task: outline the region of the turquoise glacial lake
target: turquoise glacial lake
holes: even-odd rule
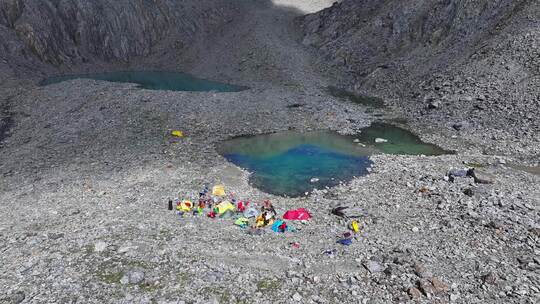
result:
[[[319,189],[335,186],[342,182],[347,182],[356,177],[365,175],[369,173],[368,168],[373,164],[369,157],[374,154],[431,155],[439,155],[453,153],[431,144],[422,142],[418,137],[406,130],[389,124],[376,123],[354,136],[346,136],[330,131],[319,131],[302,133],[290,131],[277,133],[232,138],[220,143],[217,151],[229,161],[251,172],[250,183],[265,192],[283,196],[296,197],[301,196],[315,188]],[[377,138],[386,140],[386,142],[376,142]]]
[[[247,89],[247,87],[234,85],[213,81],[197,78],[189,74],[174,72],[150,71],[126,71],[122,72],[113,72],[89,74],[77,75],[69,75],[53,77],[48,78],[42,81],[39,85],[48,85],[76,79],[89,79],[120,83],[131,83],[138,84],[138,87],[151,90],[189,91],[200,92],[206,91],[227,92],[239,92]]]

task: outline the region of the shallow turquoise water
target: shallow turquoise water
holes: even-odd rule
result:
[[[359,134],[354,137],[360,140],[360,142],[374,146],[379,151],[386,154],[407,155],[425,155],[430,156],[448,154],[454,153],[453,152],[445,150],[433,144],[423,142],[419,137],[407,130],[385,123],[377,122],[368,127],[363,129]],[[378,138],[389,140],[385,143],[377,143],[374,141]]]
[[[70,75],[47,78],[40,83],[42,85],[48,85],[58,83],[69,80],[78,79],[92,79],[112,82],[129,83],[133,83],[138,84],[140,88],[152,90],[190,91],[206,91],[229,92],[236,92],[246,90],[247,87],[233,85],[212,81],[197,78],[188,74],[173,72],[147,71],[129,71],[125,72],[114,72],[78,75]]]
[[[234,138],[220,143],[218,150],[220,154],[233,163],[251,172],[250,181],[252,185],[268,193],[295,197],[311,191],[315,188],[321,189],[327,186],[331,187],[343,182],[349,181],[356,176],[366,175],[372,163],[368,156],[379,153],[439,155],[450,153],[434,145],[424,143],[413,134],[403,129],[386,124],[376,123],[370,127],[363,129],[361,133],[355,136],[345,136],[329,131],[320,131],[303,133],[295,132],[286,132]],[[381,138],[388,139],[387,143],[375,144],[375,138]],[[317,182],[312,183],[311,178],[319,178]],[[355,143],[354,139],[359,139],[361,144]]]

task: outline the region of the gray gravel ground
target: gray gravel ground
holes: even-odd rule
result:
[[[377,114],[361,106],[337,100],[321,88],[332,83],[320,75],[307,50],[297,43],[291,22],[298,12],[255,3],[246,15],[230,24],[230,30],[215,34],[215,49],[199,48],[198,57],[209,58],[197,66],[195,54],[177,68],[210,78],[251,86],[251,90],[235,93],[197,93],[141,90],[132,85],[78,80],[42,87],[15,79],[3,81],[1,88],[14,122],[0,150],[0,302],[15,303],[390,303],[415,301],[429,303],[537,303],[540,299],[540,217],[540,176],[509,167],[520,156],[483,154],[485,147],[460,136],[449,137],[435,125],[418,135],[445,148],[458,150],[458,154],[433,157],[374,155],[373,173],[332,189],[322,189],[306,197],[291,199],[264,194],[248,184],[248,173],[225,161],[215,150],[220,141],[232,136],[292,129],[301,130],[330,129],[349,134],[369,124]],[[186,216],[182,218],[167,209],[167,200],[180,192],[195,195],[207,184],[222,183],[239,197],[260,201],[269,197],[280,215],[290,208],[305,207],[313,213],[312,221],[294,224],[297,231],[277,234],[266,228],[259,236],[233,225],[233,220]],[[348,221],[329,213],[338,204],[360,209],[362,230],[348,247],[335,243],[347,229]],[[466,167],[465,163],[478,167],[478,175],[493,182],[489,184],[476,184],[472,178],[458,178],[452,183],[443,179],[449,169]],[[175,129],[183,130],[187,137],[177,140],[168,134]],[[496,144],[498,151],[513,151],[510,145]],[[389,108],[383,118],[394,119],[398,115]],[[160,59],[147,59],[158,68]],[[306,104],[298,108],[286,107],[295,103]]]

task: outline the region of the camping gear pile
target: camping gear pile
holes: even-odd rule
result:
[[[207,185],[199,194],[198,202],[194,203],[191,199],[180,199],[181,194],[173,200],[169,200],[168,209],[172,210],[176,209],[177,214],[182,218],[186,216],[206,216],[213,219],[218,218],[234,220],[234,225],[238,226],[243,229],[248,229],[247,233],[253,235],[259,235],[265,231],[260,230],[269,227],[273,231],[277,233],[294,232],[296,228],[286,221],[299,221],[304,222],[310,220],[312,216],[308,210],[301,208],[286,211],[280,219],[275,209],[269,200],[265,200],[260,203],[248,200],[236,200],[234,193],[227,194],[223,185],[216,185],[210,190]],[[358,237],[365,227],[361,227],[358,219],[363,212],[357,208],[352,208],[345,206],[339,206],[331,210],[331,213],[348,221],[348,230],[338,237],[337,243],[346,246],[351,245],[353,240]],[[298,248],[299,244],[293,245],[293,247]]]
[[[234,193],[226,194],[224,185],[216,185],[210,190],[207,185],[199,194],[198,203],[193,203],[191,199],[180,199],[181,195],[173,200],[169,200],[169,210],[173,210],[173,203],[176,207],[177,214],[181,217],[190,215],[195,216],[201,216],[205,214],[210,218],[217,218],[234,219],[234,224],[242,228],[260,229],[261,228],[270,227],[275,232],[282,233],[295,230],[295,228],[284,220],[295,221],[306,221],[310,219],[311,215],[308,210],[302,208],[285,212],[282,219],[277,217],[277,213],[270,200],[265,200],[261,203],[254,202],[249,200],[236,200]]]

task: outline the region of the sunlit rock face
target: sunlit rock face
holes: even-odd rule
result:
[[[297,10],[303,13],[313,13],[322,10],[331,6],[335,2],[340,2],[336,0],[272,0],[273,4],[280,7],[285,7]]]

